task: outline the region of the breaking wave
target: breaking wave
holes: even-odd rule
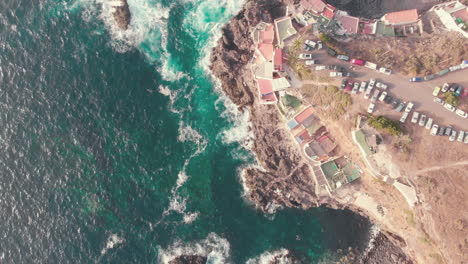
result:
[[[121,238],[115,234],[111,234],[108,238],[106,244],[106,245],[101,251],[101,255],[105,255],[106,254],[108,250],[112,249],[117,246],[123,243],[125,239]]]
[[[289,252],[289,251],[283,248],[275,251],[269,251],[265,252],[258,256],[254,258],[247,260],[246,264],[269,264],[273,263],[278,264],[289,264],[294,263],[288,258]]]
[[[202,256],[207,257],[207,263],[214,264],[224,264],[229,263],[230,250],[230,246],[229,242],[225,239],[219,236],[215,233],[210,233],[207,238],[201,241],[189,243],[184,242],[180,240],[176,240],[172,245],[165,249],[161,248],[158,248],[159,255],[158,256],[158,263],[162,263],[167,264],[172,260],[180,256],[185,255],[191,255]]]

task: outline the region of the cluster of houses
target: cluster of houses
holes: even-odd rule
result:
[[[388,13],[379,19],[368,19],[351,16],[347,12],[337,9],[321,0],[301,0],[299,6],[296,8],[294,16],[296,21],[303,26],[314,25],[321,31],[333,33],[335,36],[350,37],[357,35],[399,36],[404,36],[416,33],[421,32],[423,24],[417,9],[406,10]],[[447,29],[457,31],[468,37],[467,27],[468,17],[468,8],[464,5],[457,1],[453,1],[434,6],[431,10],[439,17]]]
[[[255,52],[252,65],[252,71],[256,81],[261,105],[262,104],[276,104],[278,101],[278,97],[277,93],[286,89],[291,86],[283,71],[284,58],[283,53],[284,41],[297,33],[292,24],[291,17],[285,17],[274,20],[274,24],[265,23],[263,22],[259,23],[253,31],[253,35],[252,37],[256,46]]]

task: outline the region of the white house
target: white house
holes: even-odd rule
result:
[[[453,1],[433,6],[435,7],[430,9],[439,17],[442,23],[447,29],[461,33],[465,38],[468,38],[468,30],[467,26],[468,20],[468,7],[462,4],[458,1]]]

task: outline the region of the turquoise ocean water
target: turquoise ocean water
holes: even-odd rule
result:
[[[179,0],[128,0],[133,17],[129,30],[123,33],[114,27],[109,8],[104,1],[49,1],[5,0],[0,2],[0,207],[0,263],[166,263],[177,254],[200,254],[209,256],[209,263],[263,263],[272,252],[289,249],[305,263],[324,262],[339,255],[338,251],[349,247],[364,248],[368,240],[370,224],[350,212],[319,209],[307,211],[284,209],[273,215],[263,215],[244,199],[240,173],[243,167],[254,164],[255,158],[249,150],[248,113],[241,113],[225,98],[209,75],[207,54],[219,36],[219,30],[242,6],[242,1],[220,0],[183,1]]]

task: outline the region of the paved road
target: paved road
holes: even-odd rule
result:
[[[442,86],[444,82],[451,83],[457,83],[468,89],[468,68],[450,73],[442,77],[429,81],[414,83],[410,82],[408,77],[398,73],[394,73],[390,75],[386,75],[364,67],[354,66],[351,71],[356,73],[357,77],[352,79],[367,81],[372,78],[390,85],[388,92],[401,100],[408,101],[412,101],[415,105],[414,109],[427,115],[433,118],[435,123],[445,126],[451,125],[458,129],[468,131],[468,119],[465,119],[447,110],[441,105],[433,101],[434,97],[432,96],[433,88],[438,85]],[[349,69],[351,64],[341,61],[329,55],[323,50],[313,52],[314,58],[319,60],[320,64],[329,65],[333,64],[343,66]],[[378,111],[395,111],[393,110],[386,110],[378,107]]]

